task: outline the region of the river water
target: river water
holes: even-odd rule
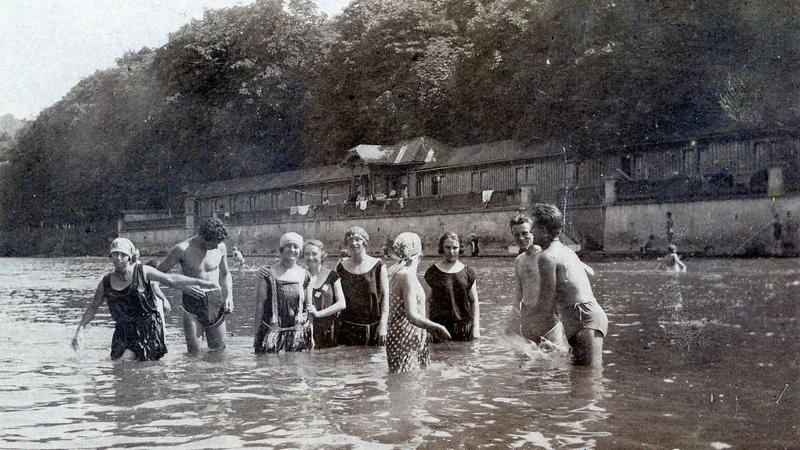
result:
[[[103,273],[111,269],[108,258],[0,259],[0,448],[60,449],[69,448],[277,448],[385,449],[516,448],[567,449],[659,448],[676,449],[763,449],[800,448],[799,375],[800,336],[797,319],[800,288],[785,285],[800,278],[797,259],[688,260],[689,273],[676,276],[657,271],[652,260],[594,263],[593,287],[611,322],[605,345],[605,364],[602,371],[571,367],[563,357],[541,356],[502,337],[513,296],[511,258],[464,259],[478,273],[483,338],[473,343],[444,343],[431,346],[432,366],[424,373],[388,375],[384,349],[344,347],[296,354],[255,356],[252,349],[255,271],[234,272],[235,313],[229,316],[229,339],[226,351],[189,356],[185,352],[177,291],[165,288],[175,307],[166,319],[169,353],[160,362],[112,362],[108,356],[113,324],[104,305],[85,335],[85,348],[76,354],[69,346],[74,330]],[[435,261],[425,258],[422,269]]]

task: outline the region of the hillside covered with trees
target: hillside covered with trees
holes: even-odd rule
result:
[[[82,226],[115,219],[120,209],[165,208],[181,211],[181,189],[193,184],[338,162],[349,147],[361,144],[385,144],[425,134],[455,146],[504,139],[558,139],[570,143],[574,153],[593,154],[620,144],[667,139],[701,132],[772,126],[796,126],[800,100],[800,3],[787,0],[683,0],[666,2],[636,0],[355,0],[335,20],[324,17],[309,0],[258,0],[251,5],[211,11],[172,34],[164,47],[123,54],[115,66],[86,78],[16,134],[0,174],[1,228],[6,231],[68,225]]]

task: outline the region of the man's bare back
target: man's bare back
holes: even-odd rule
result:
[[[537,247],[531,252],[526,252],[517,256],[515,263],[515,271],[517,294],[516,298],[520,309],[520,332],[522,336],[535,342],[539,343],[542,337],[551,340],[555,338],[552,334],[548,335],[559,323],[554,304],[544,304],[539,298],[540,281],[538,261],[542,253]]]

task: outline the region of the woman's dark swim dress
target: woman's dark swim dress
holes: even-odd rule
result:
[[[319,349],[333,347],[337,345],[338,322],[338,313],[337,315],[314,319],[313,324],[314,347]],[[336,271],[331,270],[322,285],[318,288],[313,288],[313,302],[317,310],[320,311],[331,306],[335,303],[334,292],[334,283],[340,279]]]
[[[474,315],[472,302],[468,294],[476,279],[474,271],[466,265],[461,271],[454,273],[445,273],[434,264],[425,272],[424,279],[432,291],[429,301],[429,319],[446,327],[453,340],[467,341],[472,339],[472,331]]]
[[[114,290],[111,285],[111,274],[107,274],[102,281],[105,298],[112,316],[116,322],[111,347],[111,359],[118,359],[124,354],[125,350],[131,350],[139,361],[157,360],[167,353],[167,349],[164,339],[162,318],[157,309],[156,302],[149,283],[145,280],[141,264],[136,264],[133,271],[133,280],[129,286],[121,290]]]
[[[306,305],[305,291],[311,280],[307,273],[302,284],[295,281],[276,280],[270,271],[266,271],[265,279],[267,284],[266,298],[261,300],[264,304],[261,326],[256,334],[254,345],[255,353],[275,353],[283,351],[288,352],[310,350],[313,346],[311,326]]]
[[[340,321],[338,339],[338,343],[342,345],[365,345],[378,346],[378,326],[380,321],[381,311],[380,275],[383,264],[379,259],[376,264],[367,272],[360,274],[355,274],[348,271],[341,262],[335,267],[340,279],[347,306],[340,314]]]

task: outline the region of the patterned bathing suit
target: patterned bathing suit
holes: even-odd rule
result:
[[[261,325],[256,334],[254,345],[255,353],[275,353],[283,351],[288,352],[310,350],[313,346],[312,334],[305,295],[305,291],[311,280],[307,273],[303,282],[276,280],[271,272],[267,272],[267,276],[264,277],[267,283],[267,293],[266,298],[262,299],[264,306]]]
[[[111,285],[111,274],[106,275],[102,281],[105,298],[112,316],[116,322],[111,347],[111,359],[121,358],[126,350],[131,350],[139,361],[157,360],[167,353],[167,348],[164,341],[163,322],[156,306],[155,299],[150,286],[144,277],[142,266],[138,264],[134,267],[132,283],[122,290],[115,290]]]
[[[388,331],[386,346],[387,360],[389,368],[389,373],[399,373],[426,368],[429,363],[429,354],[427,346],[427,331],[411,324],[406,317],[406,312],[403,299],[393,294],[390,297],[390,307]],[[424,296],[419,296],[417,300],[417,311],[425,313]]]

